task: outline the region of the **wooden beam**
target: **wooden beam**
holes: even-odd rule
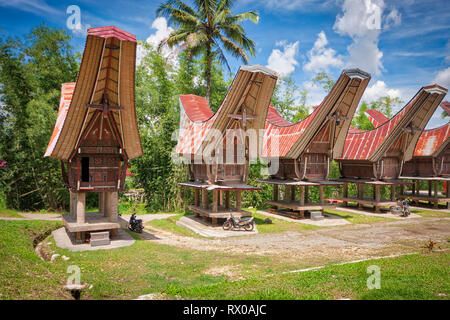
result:
[[[391,201],[395,201],[396,197],[396,189],[395,185],[391,185],[391,190],[390,194],[391,198]]]
[[[301,206],[304,206],[305,202],[305,188],[304,186],[300,186],[299,189],[299,199],[300,197],[299,201]]]
[[[278,185],[273,185],[273,197],[274,201],[278,201],[279,195],[279,189]]]
[[[295,201],[296,199],[296,188],[295,186],[291,186],[291,201]]]
[[[195,198],[194,202],[195,206],[200,206],[200,194],[199,196],[200,190],[197,188],[194,189],[195,194]]]
[[[305,203],[309,203],[309,187],[307,186],[305,186],[305,201],[304,201]]]
[[[76,195],[76,213],[77,224],[84,224],[85,222],[85,207],[86,193],[84,192],[77,192]]]
[[[343,190],[343,198],[348,198],[348,183],[345,183],[344,181]],[[346,206],[348,205],[348,202],[347,201],[343,201],[343,205]]]
[[[324,203],[324,187],[325,186],[321,185],[319,187],[319,202],[322,206]]]
[[[241,210],[241,204],[242,206],[241,199],[241,191],[235,191],[236,201],[236,208],[237,210]]]
[[[218,212],[218,192],[220,192],[216,189],[214,189],[213,192],[213,196],[212,211],[214,212]]]
[[[208,209],[208,201],[209,203],[208,193],[207,189],[202,189],[202,206],[204,209]]]
[[[226,209],[230,209],[230,191],[225,191],[225,207]]]

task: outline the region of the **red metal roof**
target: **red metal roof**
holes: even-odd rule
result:
[[[370,109],[365,111],[366,115],[367,114],[369,120],[376,129],[378,127],[387,121],[389,120],[389,118],[379,111],[374,109]]]
[[[369,118],[373,124],[382,124],[371,130],[361,130],[360,132],[352,131],[348,132],[345,143],[343,156],[338,159],[347,160],[368,160],[371,156],[383,143],[396,127],[404,116],[408,113],[408,111],[415,103],[421,92],[426,91],[432,93],[437,90],[443,90],[445,93],[447,90],[437,85],[430,85],[432,86],[423,87],[410,102],[393,117],[387,121],[383,121],[386,117],[384,115],[380,114],[374,110],[369,111]],[[399,142],[400,141],[395,141],[392,146]]]
[[[187,94],[185,95],[180,95],[179,97],[182,104],[187,115],[191,121],[198,122],[202,122],[207,120],[211,118],[214,114],[210,108],[206,99],[203,97],[191,94]]]
[[[215,120],[217,114],[211,117],[213,113],[208,104],[207,100],[203,97],[192,95],[180,95],[180,101],[182,108],[180,108],[180,127],[179,138],[176,150],[177,154],[194,154],[200,146],[207,132],[211,127]]]
[[[419,139],[415,148],[414,155],[416,157],[428,156],[432,156],[446,140],[450,138],[450,124],[446,124],[442,126],[437,128],[424,130]],[[374,126],[374,127],[378,127],[385,122],[389,120],[384,114],[377,110],[371,109],[366,111],[369,119]],[[448,101],[440,103],[440,105],[445,111],[445,105],[450,105]]]
[[[56,123],[50,140],[46,151],[44,156],[50,156],[53,151],[57,141],[60,135],[63,125],[65,121],[72,98],[75,86],[76,83],[63,83],[61,86],[61,94],[59,108]]]
[[[313,112],[306,118],[295,124],[283,119],[276,109],[270,104],[266,121],[264,137],[264,141],[262,155],[264,157],[284,157],[286,155],[303,133],[317,113],[320,107],[315,108]]]
[[[414,154],[415,157],[427,156],[431,156],[438,150],[440,146],[448,140],[450,136],[450,124],[446,124],[441,127],[425,130],[421,135],[415,149]]]
[[[118,39],[122,41],[129,41],[136,42],[136,36],[114,26],[107,26],[105,27],[100,27],[92,28],[88,29],[88,36],[91,35],[106,38],[111,38],[113,37]]]

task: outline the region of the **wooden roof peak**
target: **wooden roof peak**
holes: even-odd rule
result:
[[[214,114],[205,98],[190,94],[186,95],[180,95],[180,129],[177,147],[176,148],[178,154],[185,155],[200,154],[214,138],[215,132],[220,132],[224,133],[226,129],[232,128],[233,124],[236,120],[241,121],[245,129],[254,129],[259,143],[259,129],[263,129],[270,102],[277,79],[277,73],[267,68],[260,65],[251,65],[249,66],[241,66],[236,75],[221,105],[215,114]]]
[[[319,106],[315,107],[312,113],[297,123],[292,123],[284,119],[272,105],[269,110],[266,122],[262,156],[269,158],[274,158],[279,157],[293,159],[297,159],[308,147],[324,126],[331,121],[336,121],[333,125],[335,130],[332,151],[335,156],[339,156],[342,154],[345,138],[354,114],[364,91],[370,80],[370,74],[357,68],[353,69],[344,69],[332,89]]]
[[[53,134],[45,155],[69,162],[76,152],[82,139],[82,135],[88,125],[90,120],[96,113],[101,112],[117,125],[117,134],[122,150],[129,160],[142,155],[142,148],[136,121],[135,100],[135,80],[136,42],[135,36],[114,26],[89,29],[78,77],[71,94],[70,101],[66,100],[65,109],[58,117]],[[61,100],[68,94],[63,85],[61,96]]]
[[[381,158],[394,143],[398,143],[399,139],[403,134],[407,134],[405,146],[403,153],[403,160],[407,161],[411,159],[420,136],[433,113],[444,97],[448,90],[438,85],[429,85],[431,86],[422,87],[410,101],[395,115],[392,118],[385,121],[382,115],[375,111],[368,111],[369,119],[378,125],[374,130],[351,130],[348,134],[345,143],[343,156],[338,159],[345,160],[367,160],[373,162]]]

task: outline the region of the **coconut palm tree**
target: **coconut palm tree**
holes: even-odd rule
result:
[[[238,14],[233,14],[231,9],[233,1],[229,0],[192,0],[193,7],[180,0],[169,0],[165,3],[161,4],[157,11],[157,16],[164,16],[168,18],[169,24],[173,25],[175,29],[170,35],[159,44],[159,49],[166,43],[170,48],[179,45],[181,49],[188,50],[188,56],[195,56],[203,53],[206,64],[205,72],[206,86],[206,98],[209,102],[210,95],[211,75],[212,64],[215,56],[230,69],[228,62],[224,54],[223,48],[236,58],[240,59],[247,64],[249,60],[247,53],[254,57],[255,45],[254,41],[248,38],[241,23],[247,20],[257,23],[259,19],[258,13],[254,11],[250,11]]]

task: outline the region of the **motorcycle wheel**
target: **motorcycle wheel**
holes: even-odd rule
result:
[[[253,223],[249,223],[245,225],[244,224],[244,229],[247,231],[252,231],[254,227],[254,223],[252,222]]]
[[[223,229],[226,230],[230,230],[231,228],[231,222],[229,221],[225,221],[225,223],[223,225]]]

